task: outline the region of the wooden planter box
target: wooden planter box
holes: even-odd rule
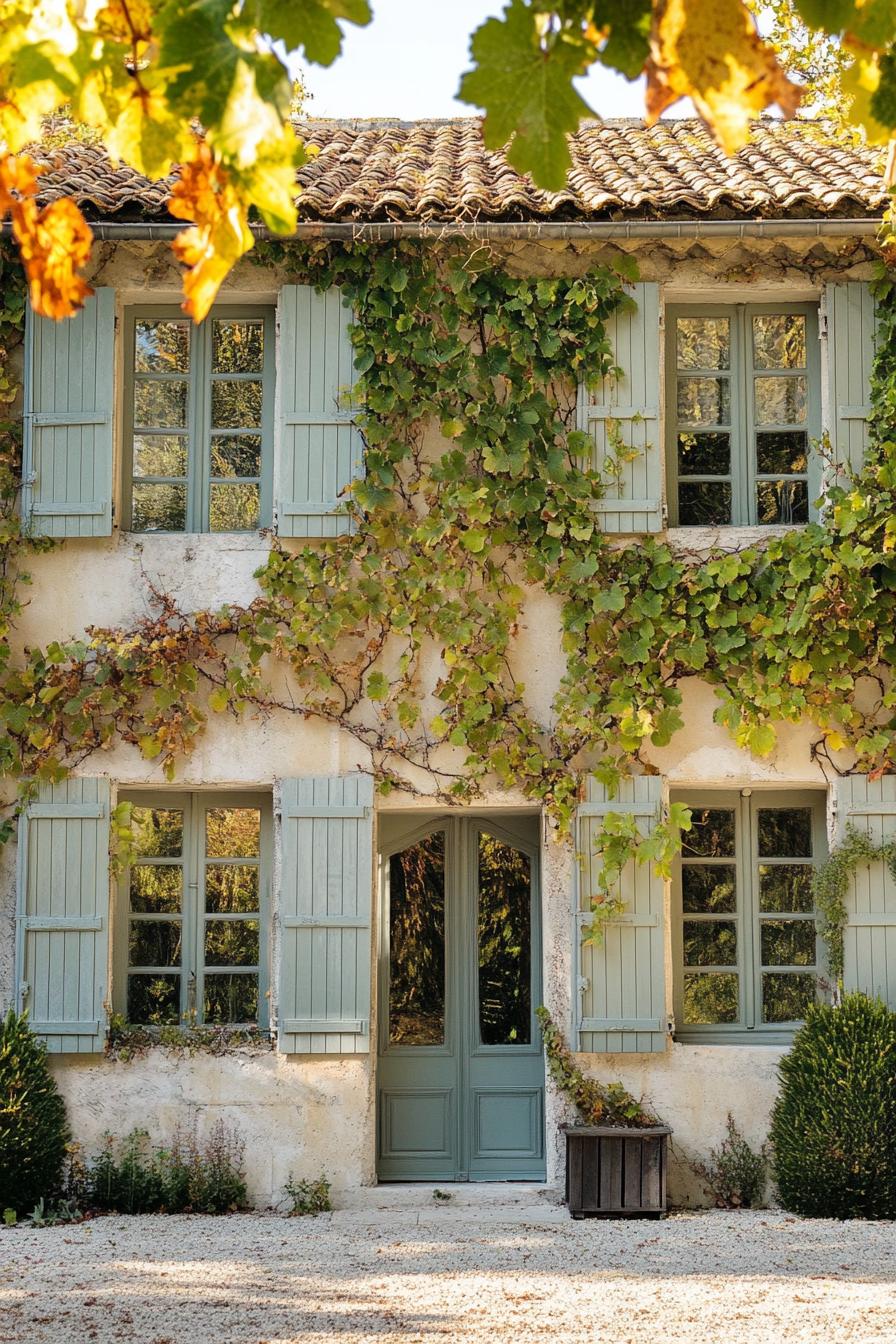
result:
[[[640,1129],[597,1126],[562,1126],[566,1139],[566,1200],[572,1217],[578,1219],[588,1216],[611,1217],[663,1216],[666,1210],[667,1140],[672,1131],[665,1126]]]

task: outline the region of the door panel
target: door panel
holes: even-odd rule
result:
[[[544,1179],[543,1056],[533,1009],[540,1000],[540,913],[537,818],[427,817],[380,817],[382,893],[378,1087],[378,1173],[381,1180]]]

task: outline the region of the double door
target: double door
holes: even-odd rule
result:
[[[378,1177],[385,1181],[544,1180],[544,1063],[535,1011],[540,1001],[540,899],[538,875],[538,821],[537,817],[432,816],[380,816],[380,842],[382,895],[378,1065]]]

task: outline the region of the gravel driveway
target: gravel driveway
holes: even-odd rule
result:
[[[661,1222],[572,1222],[561,1209],[546,1206],[467,1208],[445,1205],[430,1208],[351,1212],[288,1220],[276,1216],[103,1218],[82,1225],[38,1230],[0,1228],[0,1341],[26,1344],[137,1341],[141,1344],[280,1344],[305,1340],[379,1341],[612,1341],[619,1344],[713,1343],[762,1344],[896,1340],[896,1225],[800,1221],[779,1212],[682,1214]]]

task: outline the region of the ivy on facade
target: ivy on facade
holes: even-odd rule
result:
[[[595,507],[626,450],[616,434],[608,461],[590,465],[593,445],[575,426],[575,385],[615,374],[606,322],[626,298],[624,262],[573,278],[532,279],[511,274],[489,248],[401,241],[390,245],[269,244],[258,259],[323,288],[338,284],[356,314],[353,335],[358,375],[353,397],[365,446],[364,473],[344,505],[353,522],[349,535],[293,547],[274,541],[252,605],[186,613],[169,594],[151,589],[152,613],[127,629],[89,629],[79,638],[0,658],[0,773],[18,781],[56,779],[117,740],[133,744],[171,775],[214,715],[286,711],[338,727],[367,751],[381,791],[409,787],[459,803],[489,787],[512,788],[545,807],[563,829],[571,824],[583,771],[594,771],[611,789],[621,775],[642,766],[645,747],[666,745],[682,726],[682,684],[693,676],[711,684],[718,699],[715,717],[741,746],[762,757],[775,750],[777,724],[809,720],[818,730],[812,752],[832,769],[838,752],[849,752],[857,769],[878,774],[896,766],[896,688],[891,684],[896,628],[896,290],[882,270],[871,453],[861,474],[833,479],[822,520],[740,551],[685,554],[650,534],[629,545],[601,532]],[[528,704],[514,649],[532,587],[550,595],[560,611],[565,668],[548,722],[539,721]],[[20,535],[13,509],[16,435],[8,426],[3,436],[0,633],[15,622],[23,553],[34,544]],[[21,333],[21,284],[4,283],[0,395],[8,406],[15,391],[10,348]],[[271,671],[278,662],[289,670],[290,696],[273,693]],[[647,841],[632,833],[625,841],[635,855]]]

